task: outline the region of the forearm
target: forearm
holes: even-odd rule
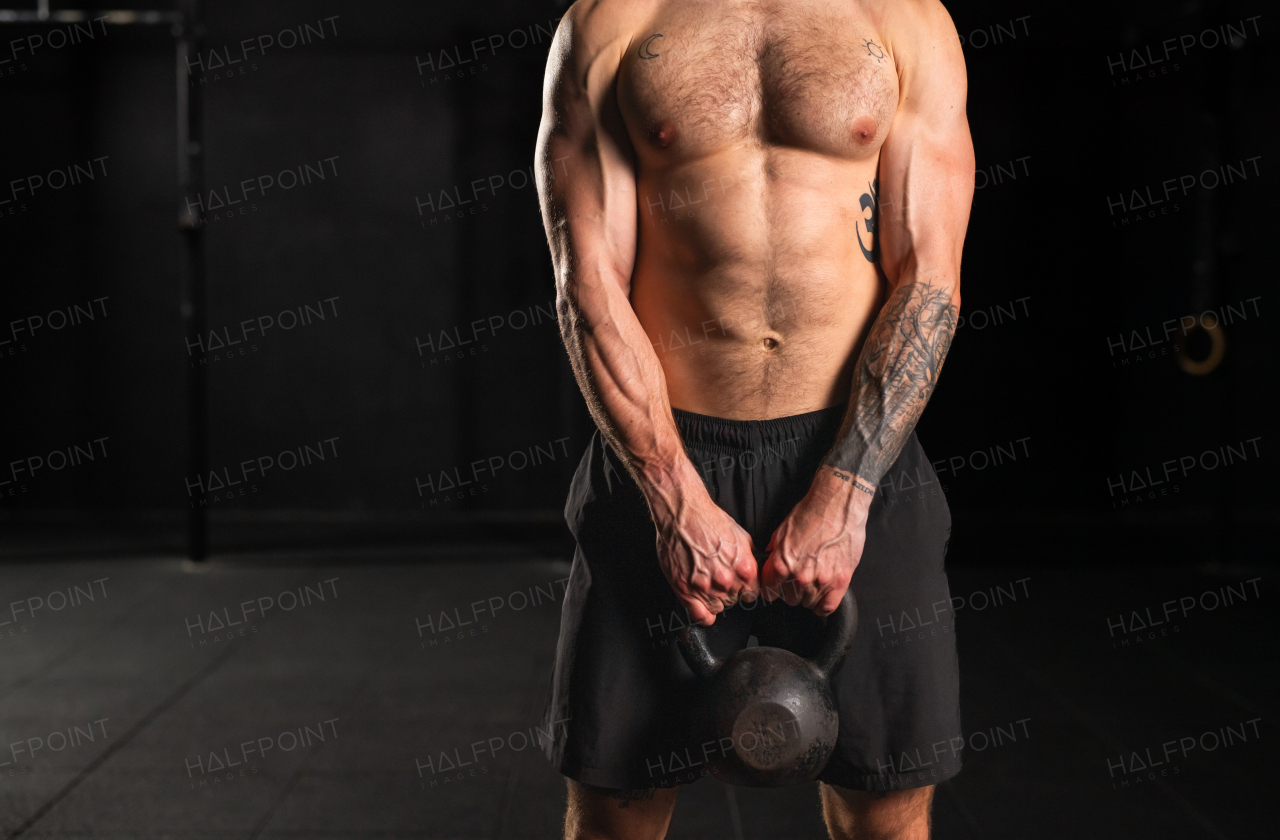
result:
[[[958,283],[956,275],[922,274],[912,269],[905,275],[890,296],[870,330],[856,364],[850,405],[835,444],[822,463],[868,496],[874,493],[881,479],[900,454],[933,392],[956,327],[958,311]]]
[[[606,278],[584,278],[561,285],[558,302],[561,331],[577,381],[599,429],[646,496],[655,517],[676,510],[689,494],[705,493],[705,486],[687,456],[674,423],[663,371],[651,344],[617,281]]]
[[[637,242],[634,160],[620,119],[600,77],[597,103],[577,81],[586,77],[575,72],[550,87],[537,150],[537,176],[541,206],[556,277],[558,315],[562,335],[579,387],[602,434],[644,493],[656,519],[679,507],[684,499],[707,493],[685,452],[673,419],[661,363],[628,298]]]

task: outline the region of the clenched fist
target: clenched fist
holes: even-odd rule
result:
[[[750,535],[730,516],[704,493],[681,496],[663,512],[654,517],[657,533],[657,550],[660,567],[676,595],[696,623],[712,625],[716,615],[741,600],[750,603],[758,597],[758,570]]]
[[[766,599],[773,600],[780,596],[788,604],[812,609],[820,616],[830,615],[839,606],[863,552],[867,514],[872,497],[854,488],[851,483],[835,477],[830,468],[825,468],[817,474],[809,491],[774,532],[767,547],[769,555],[761,571],[761,581]]]

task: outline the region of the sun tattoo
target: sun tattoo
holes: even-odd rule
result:
[[[864,47],[867,49],[868,55],[876,59],[878,63],[882,63],[885,57],[885,55],[881,46],[874,43],[873,39],[869,39],[864,42]]]

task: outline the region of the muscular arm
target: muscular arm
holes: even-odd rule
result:
[[[913,0],[888,6],[887,42],[899,70],[900,104],[881,151],[877,242],[881,269],[889,286],[886,302],[868,332],[855,366],[849,407],[837,439],[808,491],[772,536],[760,581],[766,592],[780,590],[788,603],[812,608],[822,616],[831,613],[841,601],[863,552],[870,504],[879,482],[899,455],[933,391],[955,329],[959,304],[959,265],[974,183],[973,151],[965,113],[966,82],[960,44],[951,21],[938,0]]]
[[[630,304],[629,293],[637,240],[637,214],[634,157],[616,102],[615,81],[621,55],[630,42],[625,18],[630,2],[576,3],[562,20],[552,45],[544,88],[544,111],[537,144],[537,184],[556,277],[558,314],[562,334],[576,378],[603,437],[631,473],[647,502],[657,530],[659,562],[673,589],[696,621],[706,623],[740,596],[753,598],[756,567],[748,535],[712,501],[702,480],[685,453],[673,417],[664,374],[651,343]]]
[[[836,442],[824,461],[842,479],[852,478],[856,489],[872,496],[880,480],[899,455],[933,391],[955,329],[958,311],[958,284],[941,277],[918,277],[898,284],[873,325],[859,357],[855,373],[854,394]]]
[[[880,154],[880,209],[877,233],[881,266],[889,286],[889,296],[868,334],[856,364],[849,409],[833,449],[823,461],[836,477],[852,482],[869,497],[902,450],[935,387],[957,323],[960,257],[973,194],[974,159],[965,111],[966,79],[959,41],[945,12],[937,5],[896,57],[900,67],[900,106]]]
[[[661,494],[686,483],[693,470],[679,443],[660,363],[628,300],[636,243],[636,190],[631,148],[618,115],[613,86],[622,48],[621,33],[609,31],[615,22],[577,6],[563,19],[552,46],[544,91],[544,111],[537,147],[537,179],[543,216],[555,268],[559,322],[574,373],[600,431],[641,486],[652,485]]]

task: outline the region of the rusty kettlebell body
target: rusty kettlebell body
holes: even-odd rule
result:
[[[705,628],[694,624],[683,629],[679,636],[680,650],[693,673],[708,682],[695,720],[709,741],[703,745],[703,754],[712,776],[725,783],[755,787],[779,787],[813,782],[834,752],[840,719],[829,679],[840,666],[851,645],[857,626],[857,606],[850,588],[836,611],[827,619],[826,634],[816,655],[810,660],[780,648],[762,646],[740,650],[723,660],[717,658],[708,646]]]

